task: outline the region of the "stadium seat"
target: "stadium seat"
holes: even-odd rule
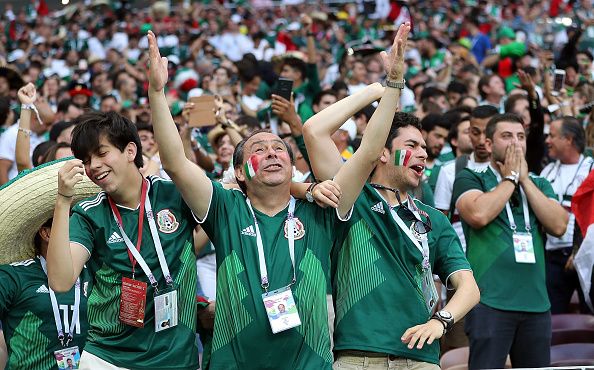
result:
[[[468,370],[469,347],[462,347],[460,348],[453,349],[443,354],[440,361],[440,366],[442,370]],[[511,368],[511,363],[508,355],[505,366],[507,369]]]
[[[594,343],[573,343],[569,344],[553,345],[551,348],[551,366],[562,366],[585,365],[594,365]]]

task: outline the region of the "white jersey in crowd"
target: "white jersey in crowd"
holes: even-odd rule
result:
[[[0,159],[10,160],[12,163],[8,173],[8,178],[9,180],[17,176],[18,172],[15,157],[16,143],[19,124],[18,122],[8,128],[0,137]],[[30,140],[30,156],[37,145],[47,140],[46,135],[38,135],[31,131]]]
[[[575,217],[571,212],[571,198],[592,169],[594,161],[591,157],[585,157],[581,154],[578,163],[574,164],[562,164],[558,161],[550,163],[541,171],[541,176],[547,179],[551,184],[558,198],[558,200],[564,208],[570,212],[570,217],[566,232],[563,236],[559,238],[547,235],[546,250],[553,250],[573,246],[573,240],[575,225]]]
[[[455,167],[456,161],[454,160],[443,165],[438,175],[434,196],[435,207],[440,210],[445,211],[450,211],[453,189],[455,178]],[[466,244],[461,223],[459,220],[459,214],[457,209],[455,209],[452,219],[454,221],[452,225],[460,239],[462,247],[466,252]],[[466,167],[475,170],[484,170],[489,166],[489,162],[480,163],[475,161],[474,156],[474,152],[470,156]]]

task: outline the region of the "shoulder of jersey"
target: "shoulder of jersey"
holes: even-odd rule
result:
[[[486,173],[489,167],[487,166],[488,167],[476,168],[472,169],[467,167],[469,170],[475,173],[481,174],[482,173]]]
[[[80,207],[86,212],[90,211],[93,208],[99,205],[105,200],[107,199],[107,194],[103,191],[101,191],[95,196],[85,200],[81,201],[78,205]]]
[[[28,260],[19,261],[8,264],[13,267],[24,267],[32,265],[36,263],[36,260],[34,259],[26,259]]]

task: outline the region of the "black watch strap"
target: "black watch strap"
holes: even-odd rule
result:
[[[441,335],[445,335],[449,329],[448,327],[448,323],[444,320],[438,315],[437,314],[433,314],[430,319],[434,319],[440,322],[443,326],[443,334]]]

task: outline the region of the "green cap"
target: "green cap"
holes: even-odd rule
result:
[[[515,37],[515,33],[510,27],[504,26],[500,28],[499,29],[497,33],[497,39],[506,38],[508,38],[514,40],[516,36]]]
[[[458,44],[470,50],[472,47],[472,43],[470,39],[465,37],[458,39]]]
[[[182,113],[183,109],[184,103],[178,100],[174,102],[173,102],[170,109],[172,116],[176,116]]]

